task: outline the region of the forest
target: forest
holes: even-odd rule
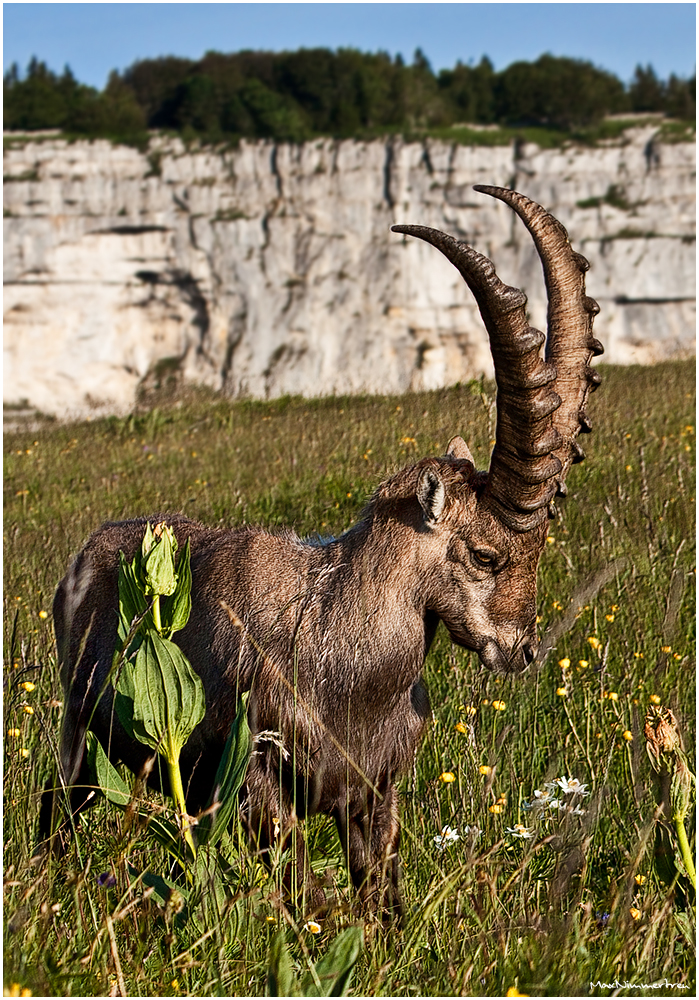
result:
[[[317,48],[286,52],[243,51],[227,54],[211,51],[198,61],[172,56],[139,60],[122,72],[112,71],[102,92],[78,81],[67,65],[60,75],[34,57],[24,72],[14,63],[4,77],[4,129],[27,132],[54,128],[78,136],[119,138],[145,136],[146,130],[161,129],[180,134],[187,141],[199,138],[208,142],[234,141],[243,137],[299,142],[318,136],[369,138],[389,133],[415,134],[462,124],[539,127],[566,132],[593,126],[612,113],[659,113],[675,119],[694,120],[696,113],[695,78],[684,79],[672,74],[663,81],[650,66],[638,66],[629,84],[588,61],[546,54],[531,62],[517,61],[498,72],[486,56],[474,65],[457,62],[456,67],[435,72],[419,48],[410,63],[386,53],[366,53],[353,49]]]

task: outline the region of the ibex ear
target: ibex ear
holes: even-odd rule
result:
[[[420,476],[417,489],[417,497],[423,511],[426,524],[433,524],[438,521],[444,509],[446,498],[446,490],[440,477],[434,469],[428,467],[423,470]]]
[[[454,436],[448,444],[446,455],[448,457],[471,462],[475,466],[475,462],[467,445],[463,439],[459,436]]]

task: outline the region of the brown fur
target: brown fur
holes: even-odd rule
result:
[[[463,443],[458,438],[449,457],[423,460],[380,485],[357,524],[339,538],[321,542],[303,541],[289,531],[273,534],[261,529],[214,530],[178,515],[164,517],[174,528],[181,547],[189,537],[192,551],[192,615],[177,640],[204,682],[208,712],[184,749],[182,760],[188,807],[193,813],[205,805],[240,692],[250,691],[249,720],[254,733],[277,732],[288,757],[278,747],[278,738],[262,739],[252,759],[244,790],[243,809],[249,834],[262,852],[274,844],[276,817],[284,839],[302,816],[319,812],[335,817],[355,883],[367,895],[384,888],[394,906],[399,906],[397,856],[399,836],[395,779],[410,766],[431,712],[420,674],[440,618],[457,644],[479,651],[486,665],[517,671],[532,657],[535,643],[535,573],[544,533],[538,530],[518,534],[503,527],[492,514],[472,462],[454,457]],[[107,524],[93,534],[58,587],[53,611],[66,701],[60,753],[63,778],[68,787],[90,783],[84,760],[85,729],[89,725],[112,756],[139,773],[149,756],[147,748],[128,739],[113,712],[111,686],[96,703],[108,673],[116,642],[117,568],[120,548],[130,560],[141,542],[146,518]],[[302,837],[295,831],[300,880],[307,865]],[[474,552],[493,557],[494,567],[478,564]],[[85,794],[75,789],[73,806],[79,807]]]

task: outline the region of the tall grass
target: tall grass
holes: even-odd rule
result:
[[[615,992],[589,983],[631,982],[633,995],[694,995],[694,898],[685,880],[660,863],[662,849],[673,851],[671,835],[654,823],[655,801],[642,724],[651,700],[672,708],[690,749],[694,744],[694,364],[680,361],[649,368],[603,368],[604,385],[593,401],[594,434],[585,443],[589,458],[569,474],[569,494],[550,530],[539,573],[539,624],[550,652],[540,669],[524,678],[495,677],[440,632],[424,669],[435,718],[412,771],[402,782],[404,888],[408,917],[401,931],[367,923],[365,949],[352,982],[356,995],[610,995]],[[232,403],[203,393],[129,417],[8,434],[5,441],[5,631],[4,982],[40,995],[263,995],[272,935],[284,929],[300,979],[341,928],[358,920],[332,828],[323,817],[309,822],[314,864],[338,895],[339,909],[314,936],[287,907],[275,880],[258,866],[237,829],[227,845],[236,889],[229,900],[210,897],[184,910],[143,872],[169,873],[165,855],[102,800],[78,819],[75,836],[52,858],[35,856],[39,797],[54,768],[61,699],[50,613],[53,592],[72,555],[100,522],[144,513],[182,511],[207,523],[289,525],[301,533],[337,534],[352,523],[367,495],[386,474],[426,454],[441,454],[451,435],[461,432],[484,467],[493,430],[492,386],[475,383],[434,393],[396,397]],[[563,776],[587,783],[590,796],[562,798],[585,813],[525,808],[547,783]],[[434,840],[449,825],[459,837],[441,845]],[[683,989],[636,988],[665,979]],[[532,831],[530,839],[516,836],[517,823]]]

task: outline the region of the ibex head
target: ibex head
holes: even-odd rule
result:
[[[461,438],[453,439],[443,460],[426,460],[418,466],[417,496],[428,528],[434,533],[434,544],[445,548],[437,579],[430,586],[432,609],[445,622],[454,641],[478,652],[485,666],[512,671],[523,669],[536,655],[536,569],[547,533],[547,518],[555,516],[554,498],[566,496],[565,478],[571,465],[585,457],[575,438],[592,430],[586,411],[587,396],[602,380],[589,364],[604,348],[592,335],[592,322],[600,307],[585,294],[584,276],[589,263],[571,248],[565,228],[540,206],[513,190],[479,185],[475,189],[504,201],[520,216],[533,238],[543,266],[548,296],[548,336],[528,326],[524,293],[499,281],[492,262],[467,245],[433,228],[397,224],[392,231],[418,237],[438,248],[459,270],[475,297],[489,335],[497,386],[497,419],[496,438],[487,473],[477,472],[469,449]],[[544,359],[539,353],[545,342]]]

